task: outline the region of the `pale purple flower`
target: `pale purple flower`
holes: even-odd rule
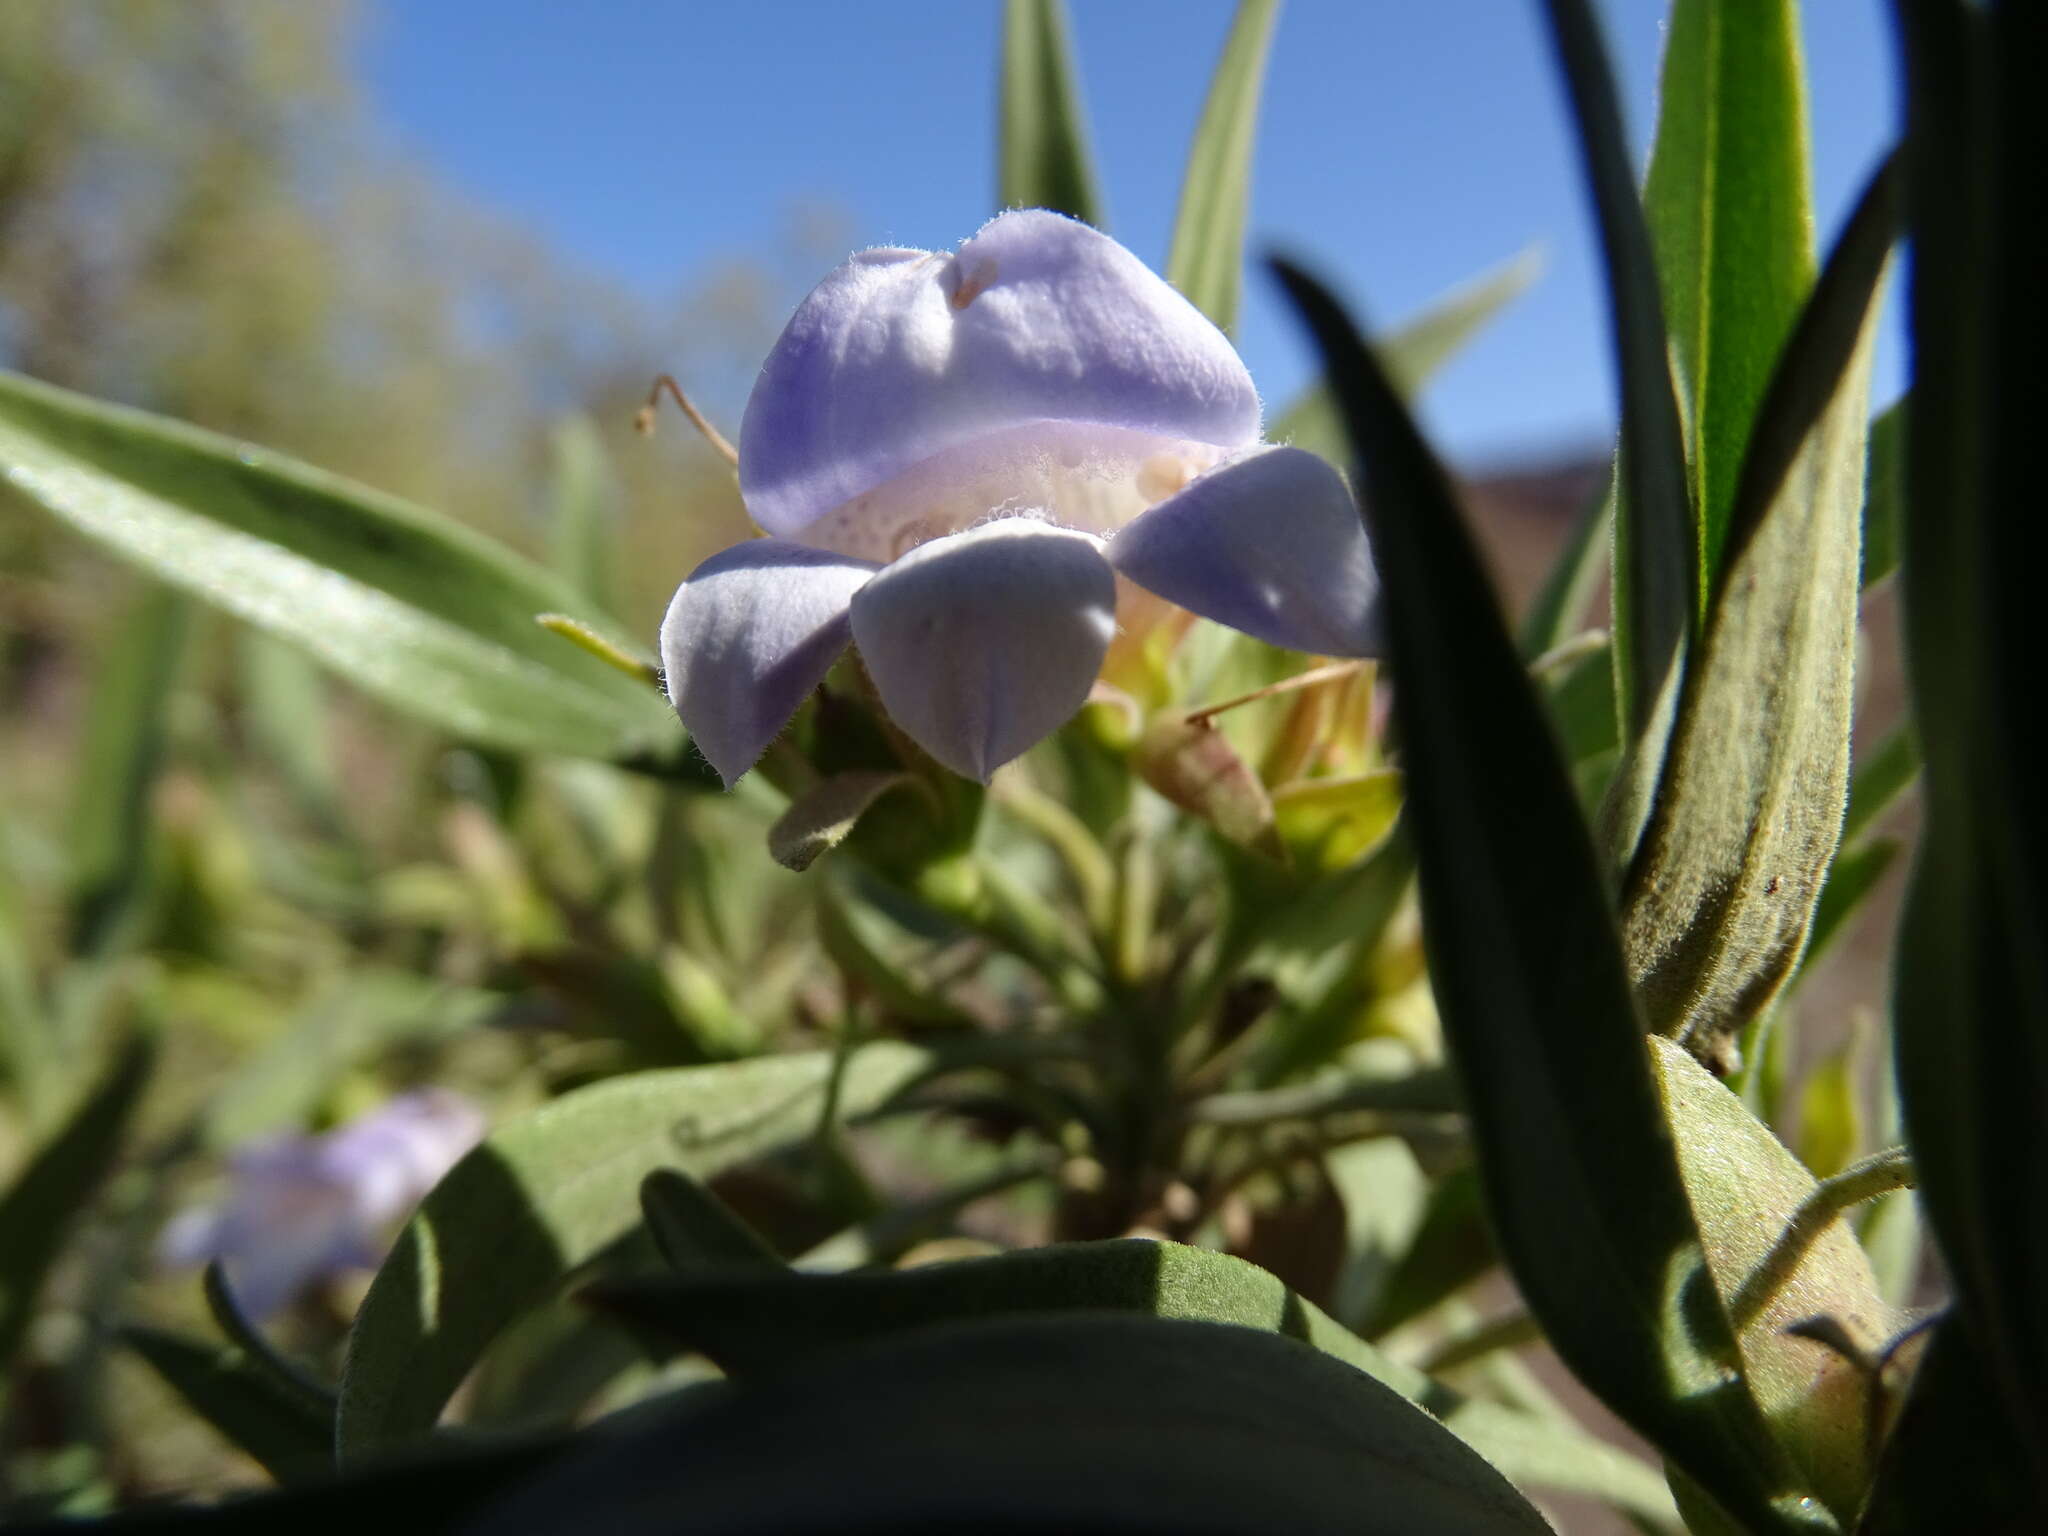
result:
[[[895,249],[864,251],[826,278],[800,306],[769,356],[747,406],[740,439],[740,487],[749,513],[768,536],[729,548],[700,565],[676,592],[661,629],[669,696],[703,753],[728,784],[749,769],[848,645],[855,644],[892,720],[944,765],[980,780],[1057,728],[1084,704],[1115,631],[1118,576],[1177,605],[1283,647],[1345,657],[1378,648],[1378,582],[1358,513],[1340,476],[1310,452],[1261,442],[1259,396],[1229,340],[1176,291],[1106,235],[1054,213],[1030,209],[999,215],[952,254]]]
[[[247,1143],[229,1156],[229,1190],[220,1204],[182,1212],[166,1225],[157,1247],[159,1261],[168,1267],[189,1267],[220,1259],[240,1305],[254,1318],[268,1317],[316,1281],[380,1263],[390,1230],[480,1138],[486,1126],[482,1112],[459,1094],[443,1089],[426,1089],[397,1096],[376,1110],[323,1136],[278,1135]]]

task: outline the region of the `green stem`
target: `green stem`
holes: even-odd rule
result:
[[[1918,1179],[1907,1150],[1895,1146],[1867,1156],[1819,1184],[1794,1211],[1775,1243],[1744,1281],[1730,1303],[1731,1322],[1739,1330],[1752,1323],[1791,1278],[1814,1242],[1843,1212],[1860,1203],[1900,1189],[1914,1187]]]

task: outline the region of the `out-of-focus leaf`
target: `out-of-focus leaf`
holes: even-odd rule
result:
[[[925,1069],[929,1058],[914,1049],[883,1041],[861,1049],[838,1072],[831,1052],[816,1052],[629,1075],[579,1089],[496,1131],[452,1170],[422,1204],[372,1284],[353,1326],[341,1387],[337,1444],[344,1459],[399,1445],[430,1431],[446,1402],[492,1337],[513,1317],[551,1296],[566,1276],[638,1223],[640,1181],[654,1167],[675,1166],[700,1178],[812,1135],[834,1073],[842,1116],[869,1113]]]
[[[646,1176],[640,1188],[640,1200],[646,1228],[665,1261],[677,1271],[732,1267],[780,1267],[781,1258],[767,1241],[699,1182],[672,1169],[657,1169]]]
[[[1615,514],[1615,482],[1610,470],[1596,495],[1589,498],[1521,623],[1517,637],[1525,655],[1533,660],[1570,641],[1578,632],[1593,594],[1610,564],[1609,546]]]
[[[999,115],[998,197],[1002,208],[1047,207],[1102,228],[1102,212],[1074,66],[1065,8],[1061,0],[1008,0],[1005,11]]]
[[[676,1277],[604,1288],[600,1304],[679,1347],[699,1349],[735,1375],[792,1369],[815,1355],[876,1335],[918,1331],[958,1320],[1053,1312],[1139,1312],[1155,1318],[1226,1324],[1298,1338],[1428,1409],[1507,1475],[1608,1498],[1655,1518],[1669,1516],[1669,1504],[1650,1469],[1578,1432],[1487,1403],[1468,1401],[1358,1339],[1264,1270],[1231,1256],[1164,1242],[1122,1240],[1057,1246],[899,1271],[823,1275],[786,1271]]]
[[[1687,419],[1693,501],[1698,515],[1703,597],[1710,607],[1747,442],[1771,373],[1814,279],[1815,267],[1798,10],[1794,0],[1676,0],[1667,22],[1657,131],[1643,193]]]
[[[1896,570],[1899,559],[1904,479],[1905,400],[1895,402],[1875,418],[1870,427],[1862,529],[1861,586],[1867,590],[1885,581]]]
[[[139,1033],[128,1042],[62,1128],[32,1156],[0,1201],[0,1371],[10,1365],[26,1330],[48,1271],[59,1255],[65,1235],[112,1166],[154,1061],[155,1047],[151,1036]]]
[[[305,652],[257,629],[243,628],[236,638],[239,692],[244,724],[257,751],[274,767],[299,809],[324,832],[338,835],[347,829],[346,796],[339,781],[329,727],[325,681]]]
[[[207,1343],[149,1326],[131,1325],[121,1328],[119,1337],[157,1372],[198,1415],[282,1482],[296,1482],[334,1466],[333,1415],[323,1415],[300,1395],[280,1388],[271,1374],[255,1364],[238,1346]]]
[[[791,870],[802,871],[849,836],[862,816],[882,796],[897,788],[917,788],[918,781],[903,772],[853,771],[831,775],[796,797],[768,831],[768,849],[776,862]]]
[[[83,740],[73,758],[77,771],[71,807],[70,943],[75,953],[100,953],[131,909],[147,873],[150,839],[149,799],[162,757],[167,711],[188,625],[188,604],[175,591],[152,583],[113,631],[94,684]],[[0,413],[0,464],[6,459],[5,416]]]
[[[1588,0],[1546,0],[1550,27],[1577,130],[1600,239],[1610,304],[1621,396],[1612,589],[1613,647],[1624,759],[1613,783],[1607,840],[1618,864],[1625,865],[1655,796],[1688,647],[1699,619],[1700,575],[1682,423],[1670,366],[1660,282],[1607,56]]]
[[[558,422],[550,438],[549,561],[555,572],[600,614],[618,613],[619,489],[598,430],[587,416],[577,414]]]
[[[1307,1348],[1252,1330],[1130,1316],[1064,1316],[963,1322],[843,1351],[803,1369],[704,1394],[600,1439],[474,1527],[473,1536],[593,1526],[616,1536],[672,1532],[684,1507],[693,1536],[787,1532],[972,1530],[1220,1533],[1280,1529],[1309,1536],[1490,1536],[1550,1528],[1498,1473],[1420,1410],[1372,1380]],[[803,1476],[790,1476],[790,1447],[803,1446]]]
[[[496,995],[429,979],[410,972],[363,966],[328,984],[290,1016],[277,1036],[241,1063],[216,1092],[204,1116],[205,1139],[216,1148],[230,1147],[267,1132],[304,1125],[344,1074],[391,1046],[405,1040],[448,1039],[478,1025],[499,1005]]]
[[[1993,1373],[1977,1358],[1960,1317],[1952,1313],[1938,1321],[1882,1455],[1858,1536],[1921,1536],[1936,1531],[1981,1532],[1991,1536],[2029,1536],[2048,1527],[2048,1485],[2031,1459],[2022,1431],[2002,1406]]]
[[[1225,332],[1234,332],[1240,300],[1252,160],[1261,91],[1279,0],[1241,0],[1212,81],[1187,164],[1166,269],[1166,279]]]
[[[632,756],[674,743],[676,726],[659,696],[534,624],[536,614],[587,608],[544,570],[446,519],[276,455],[175,422],[108,405],[11,375],[0,375],[0,469],[10,486],[87,536],[216,606],[294,642],[372,694],[462,736],[514,750],[607,757]]]
[[[1800,1094],[1798,1148],[1799,1161],[1819,1179],[1837,1174],[1860,1153],[1864,1139],[1856,1070],[1859,1055],[1852,1040],[1845,1040],[1809,1069]]]
[[[1921,767],[1919,744],[1910,719],[1893,730],[1857,762],[1851,781],[1848,804],[1842,831],[1843,844],[1851,844],[1878,819],[1917,778]]]
[[[1812,966],[1845,930],[1847,924],[1891,867],[1904,845],[1898,838],[1873,838],[1839,853],[1833,861],[1815,905],[1800,966]]]
[[[1727,579],[1719,587],[1706,635],[1688,674],[1656,804],[1624,879],[1620,916],[1631,975],[1649,1025],[1710,1062],[1727,1065],[1740,1029],[1767,1005],[1798,963],[1817,898],[1838,843],[1847,788],[1857,619],[1857,548],[1877,294],[1897,225],[1896,179],[1888,166],[1871,182],[1831,256],[1766,394],[1726,534]]]
[[[1370,1338],[1382,1336],[1440,1303],[1494,1267],[1499,1256],[1487,1224],[1478,1170],[1468,1163],[1438,1180],[1410,1247],[1387,1280],[1363,1330]]]
[[[1272,801],[1276,832],[1288,847],[1328,868],[1348,867],[1382,843],[1393,827],[1401,804],[1401,776],[1396,770],[1382,770],[1362,774],[1301,780],[1274,793]]]
[[[1990,1392],[1977,1411],[2009,1424],[2039,1490],[2048,1464],[2048,1261],[2048,1117],[2048,816],[2031,729],[2040,711],[2040,565],[2029,507],[2039,498],[2040,422],[2028,399],[2048,347],[2048,314],[2040,281],[2048,224],[2040,167],[2048,153],[2048,9],[2011,3],[1986,9],[1949,0],[1914,0],[1897,8],[1906,51],[1909,233],[1913,249],[1909,314],[1915,382],[1907,407],[1903,570],[1908,669],[1925,766],[1923,836],[1896,948],[1894,1014],[1901,1096],[1923,1206],[1953,1283],[1958,1327]],[[1913,1463],[1928,1473],[1943,1459],[1936,1449]]]
[[[1530,286],[1543,267],[1540,252],[1531,248],[1453,290],[1428,309],[1389,333],[1383,345],[1389,371],[1404,394],[1412,397],[1501,310]],[[1324,385],[1318,383],[1299,397],[1268,426],[1267,437],[1318,453],[1340,468],[1349,469],[1349,453],[1338,408]]]
[[[1494,1231],[1524,1296],[1557,1350],[1581,1378],[1737,1517],[1764,1531],[1795,1528],[1798,1483],[1741,1378],[1731,1373],[1735,1340],[1719,1306],[1688,1307],[1702,1269],[1698,1234],[1659,1102],[1594,848],[1524,665],[1512,644],[1445,472],[1422,440],[1398,395],[1337,304],[1307,275],[1282,263],[1279,272],[1317,341],[1357,451],[1360,496],[1386,586],[1391,659],[1434,994],[1465,1089]]]

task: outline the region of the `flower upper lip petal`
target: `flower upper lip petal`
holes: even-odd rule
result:
[[[827,277],[800,306],[770,354],[748,404],[741,431],[741,488],[751,516],[771,534],[792,537],[817,518],[924,461],[979,436],[1043,419],[1117,427],[1233,449],[1257,440],[1260,417],[1257,392],[1230,342],[1182,296],[1117,243],[1085,225],[1042,209],[998,215],[953,255],[920,260],[892,250],[887,261],[854,259]]]

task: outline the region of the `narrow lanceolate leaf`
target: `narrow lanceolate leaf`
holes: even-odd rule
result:
[[[1218,1323],[1288,1335],[1343,1361],[1429,1411],[1512,1480],[1602,1498],[1668,1527],[1673,1513],[1660,1479],[1643,1464],[1566,1425],[1460,1395],[1360,1340],[1264,1270],[1231,1256],[1164,1242],[1124,1240],[1063,1245],[901,1271],[825,1275],[776,1270],[622,1282],[596,1292],[593,1301],[674,1347],[700,1350],[733,1375],[793,1369],[823,1351],[888,1333],[913,1331],[969,1319],[1069,1311],[1143,1313],[1157,1318]]]
[[[1887,169],[1867,189],[1772,379],[1728,527],[1727,569],[1700,653],[1688,673],[1656,806],[1623,884],[1622,927],[1631,973],[1649,1024],[1722,1070],[1732,1064],[1734,1035],[1773,998],[1798,962],[1816,901],[1837,846],[1846,796],[1859,585],[1858,546],[1876,296],[1896,226],[1895,180]]]
[[[672,1268],[684,1272],[707,1269],[780,1267],[782,1261],[771,1244],[699,1182],[673,1169],[656,1169],[641,1184],[640,1198],[645,1226],[661,1256]]]
[[[657,694],[534,625],[540,612],[587,612],[589,606],[545,571],[451,521],[273,454],[172,421],[102,403],[14,376],[0,375],[0,473],[9,487],[86,535],[178,587],[297,644],[365,690],[458,735],[517,750],[606,757],[634,755],[673,741],[674,722]]]
[[[1609,549],[1615,512],[1615,485],[1610,473],[1596,494],[1589,498],[1521,623],[1518,638],[1525,655],[1533,661],[1578,636],[1588,606],[1609,563]]]
[[[859,1531],[1228,1532],[1283,1530],[1307,1536],[1541,1536],[1550,1526],[1498,1473],[1423,1412],[1364,1375],[1290,1341],[1250,1330],[1121,1314],[978,1320],[851,1347],[807,1367],[645,1408],[611,1434],[598,1434],[467,1531],[483,1536],[588,1528],[619,1536],[655,1536],[685,1528],[694,1536]]]
[[[1659,119],[1643,199],[1657,259],[1688,429],[1692,491],[1698,519],[1703,598],[1710,604],[1744,452],[1766,385],[1813,281],[1815,260],[1797,7],[1793,0],[1676,0],[1667,23]]]
[[[553,1296],[567,1274],[628,1232],[639,1222],[642,1178],[659,1166],[675,1167],[700,1178],[812,1135],[836,1068],[832,1052],[815,1052],[625,1076],[580,1089],[493,1133],[430,1193],[374,1281],[353,1326],[341,1387],[337,1442],[344,1458],[402,1444],[427,1432],[487,1344],[513,1317]],[[835,1088],[843,1117],[869,1113],[927,1067],[925,1054],[890,1042],[863,1047],[845,1066]]]
[[[1465,1091],[1495,1234],[1526,1300],[1559,1353],[1582,1379],[1723,1505],[1729,1515],[1759,1531],[1793,1528],[1777,1499],[1803,1492],[1739,1375],[1732,1330],[1722,1309],[1687,1304],[1702,1273],[1700,1241],[1655,1087],[1597,857],[1538,698],[1509,636],[1444,472],[1341,310],[1313,280],[1283,264],[1281,274],[1315,334],[1358,450],[1361,499],[1386,587],[1391,661],[1432,980]]]
[[[1672,378],[1659,280],[1606,52],[1587,0],[1546,0],[1555,47],[1566,83],[1594,207],[1609,292],[1621,398],[1613,572],[1614,656],[1625,759],[1610,804],[1608,842],[1624,865],[1653,800],[1687,649],[1698,615],[1699,578],[1695,529],[1680,413]]]
[[[1279,0],[1241,0],[1205,103],[1187,165],[1166,270],[1167,279],[1224,331],[1234,331],[1241,295],[1244,239],[1260,96]]]
[[[1879,414],[1871,424],[1863,522],[1862,585],[1867,589],[1883,583],[1898,568],[1904,484],[1905,401],[1898,401]]]
[[[1387,334],[1381,346],[1386,366],[1404,395],[1411,399],[1479,330],[1532,284],[1542,268],[1541,254],[1533,247],[1451,291],[1433,305]],[[1270,438],[1315,452],[1341,468],[1349,466],[1349,449],[1339,411],[1325,386],[1317,383],[1276,416],[1266,433]]]
[[[618,552],[620,545],[619,488],[596,425],[586,416],[574,415],[557,424],[551,438],[549,514],[549,557],[553,570],[599,614],[618,613]]]
[[[121,1329],[119,1337],[160,1375],[189,1408],[281,1482],[297,1481],[333,1467],[333,1419],[299,1394],[281,1388],[276,1379],[233,1344],[215,1345],[152,1327],[133,1325]]]
[[[149,1036],[133,1038],[64,1126],[29,1161],[0,1202],[0,1371],[11,1361],[30,1320],[47,1273],[61,1251],[65,1235],[111,1167],[153,1064],[154,1048]]]
[[[85,955],[103,950],[131,910],[145,882],[150,844],[149,799],[162,757],[168,707],[188,624],[188,604],[177,592],[152,584],[113,630],[96,678],[83,737],[73,758],[77,766],[71,807],[70,936],[72,950]]]
[[[999,114],[999,203],[1005,208],[1042,206],[1102,228],[1102,213],[1074,65],[1065,8],[1061,0],[1008,0],[1005,13]]]
[[[1987,9],[1950,0],[1913,0],[1898,7],[1906,47],[1908,220],[1913,249],[1909,317],[1916,380],[1908,403],[1903,562],[1907,658],[1924,765],[1925,826],[1897,947],[1894,1010],[1902,1106],[1925,1211],[1953,1282],[1960,1336],[2037,1492],[2048,1482],[2048,1219],[2040,1193],[2048,1184],[2048,877],[2048,819],[2030,730],[2040,710],[2041,601],[2035,520],[2023,510],[2038,502],[2041,423],[2026,401],[2048,347],[2048,311],[2039,277],[2048,258],[2048,185],[2038,173],[2048,150],[2048,9],[2013,3]],[[1923,1474],[1939,1475],[1939,1456],[1920,1459]]]

